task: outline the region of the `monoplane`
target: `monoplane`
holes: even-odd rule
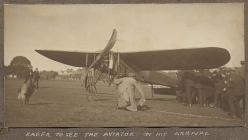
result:
[[[160,50],[147,51],[133,52],[119,52],[111,51],[117,39],[117,32],[114,28],[111,37],[106,46],[102,51],[96,52],[73,52],[58,50],[36,50],[38,53],[58,62],[72,66],[85,68],[85,72],[83,75],[82,79],[85,89],[90,93],[96,93],[96,83],[100,80],[107,77],[108,81],[112,81],[113,77],[117,75],[125,75],[130,72],[135,72],[139,80],[152,84],[161,85],[172,87],[176,87],[177,85],[176,81],[172,78],[166,75],[160,71],[167,70],[189,70],[206,69],[210,69],[220,67],[226,64],[230,59],[230,54],[226,49],[217,47],[190,48],[188,49]]]

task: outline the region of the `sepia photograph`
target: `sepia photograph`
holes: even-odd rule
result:
[[[21,4],[4,4],[4,122],[6,127],[172,127],[205,127],[244,126],[245,94],[245,76],[244,9],[244,3],[199,3],[175,4],[54,4],[39,4],[33,5]]]

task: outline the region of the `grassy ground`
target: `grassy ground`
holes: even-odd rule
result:
[[[146,104],[149,108],[148,110],[135,112],[131,112],[124,110],[116,110],[116,101],[115,88],[102,85],[98,85],[98,93],[93,102],[87,102],[85,91],[80,87],[80,83],[76,81],[46,81],[44,80],[40,81],[40,87],[31,98],[29,105],[21,105],[17,98],[17,90],[23,82],[20,80],[5,80],[5,122],[7,127],[136,127],[175,126],[226,126],[241,125],[244,123],[240,120],[235,120],[230,118],[226,113],[219,109],[213,108],[202,108],[196,105],[190,108],[177,103],[174,96],[162,95],[155,95],[147,100]]]

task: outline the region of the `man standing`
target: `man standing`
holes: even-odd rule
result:
[[[40,77],[39,72],[37,67],[33,73],[34,85],[37,87],[35,88],[39,88],[39,79]]]
[[[195,81],[194,83],[195,76],[193,71],[184,71],[182,78],[182,82],[184,90],[184,91],[185,96],[184,103],[187,103],[189,107],[191,107],[193,102],[195,91]]]
[[[244,101],[245,89],[245,85],[244,70],[244,66],[243,66],[239,69],[237,69],[233,72],[232,73],[230,77],[230,82],[228,86],[228,102],[230,109],[230,115],[234,118],[238,117],[242,118],[243,116],[243,111],[241,109],[243,106],[244,105],[240,106],[240,101]]]
[[[33,78],[33,72],[32,67],[31,65],[25,74],[25,81],[23,82],[27,82],[28,80]]]
[[[213,81],[210,79],[210,75],[208,70],[199,70],[199,71],[195,77],[195,85],[198,95],[198,103],[199,103],[201,107],[207,107],[209,104],[209,97],[210,99],[213,95],[214,87],[215,89]]]
[[[142,107],[145,102],[145,97],[143,92],[141,88],[137,83],[136,79],[135,78],[134,79],[135,75],[134,73],[130,73],[129,72],[128,77],[119,78],[114,80],[114,82],[117,86],[118,94],[118,105],[117,103],[118,108],[125,108],[130,111],[137,111],[137,106],[138,106]],[[139,104],[136,104],[135,97],[135,89],[137,89],[138,90],[140,95],[140,99],[138,103]]]

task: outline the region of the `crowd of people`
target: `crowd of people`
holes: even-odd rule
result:
[[[212,71],[208,70],[202,70],[180,71],[177,74],[179,82],[178,88],[176,92],[177,96],[177,102],[181,103],[190,107],[194,104],[198,104],[202,107],[217,107],[227,111],[230,116],[234,118],[243,118],[245,88],[244,65],[238,68],[231,68],[223,67],[216,69]]]
[[[178,102],[190,107],[193,105],[198,105],[202,107],[211,107],[220,108],[227,112],[231,117],[236,118],[243,118],[244,110],[245,83],[244,71],[244,67],[243,62],[241,67],[232,68],[224,67],[212,70],[207,69],[199,70],[185,70],[177,72],[178,81],[178,87],[176,91],[176,98]],[[117,108],[124,108],[130,111],[137,111],[137,108],[143,106],[145,101],[145,97],[143,92],[135,80],[135,76],[130,76],[119,78],[115,78],[114,82],[117,86],[118,96],[118,101]],[[134,97],[135,87],[139,92],[141,98],[138,103],[135,102]]]

